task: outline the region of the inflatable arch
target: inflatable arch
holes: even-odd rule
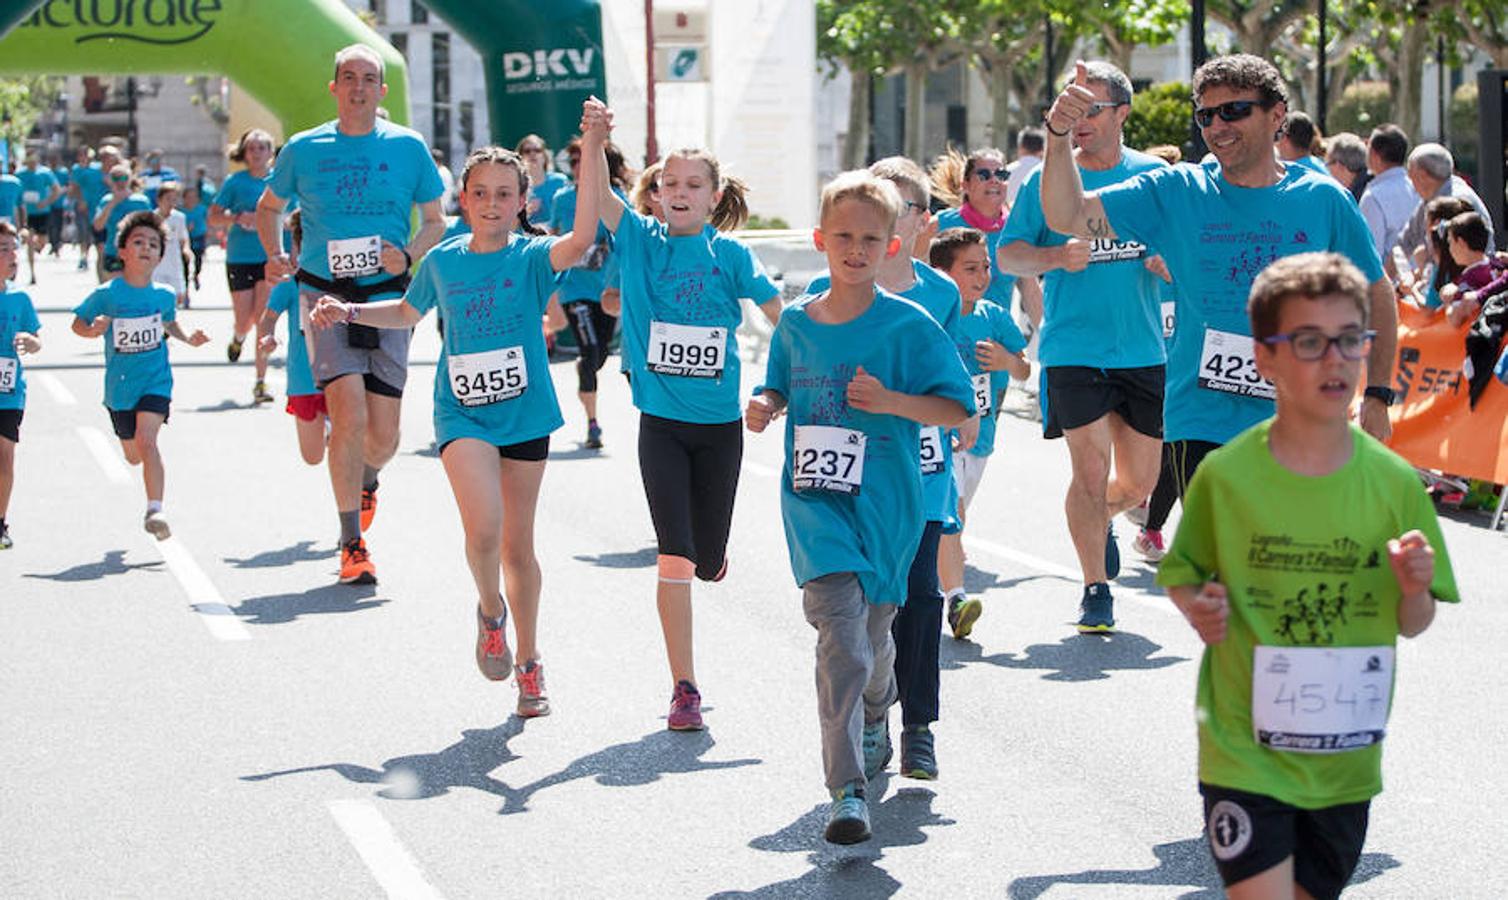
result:
[[[220,74],[233,80],[280,121],[286,136],[334,118],[334,102],[328,91],[334,52],[351,43],[369,44],[384,59],[389,92],[384,102],[394,122],[408,124],[407,70],[403,57],[338,0],[0,0],[0,73],[115,74],[157,73]]]

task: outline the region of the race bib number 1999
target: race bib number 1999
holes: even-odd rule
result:
[[[332,278],[351,278],[375,274],[381,269],[381,240],[377,235],[339,240],[327,241],[327,260]]]
[[[1276,395],[1274,386],[1259,374],[1255,365],[1253,337],[1206,328],[1199,364],[1198,383],[1200,388],[1241,396],[1274,400]]]
[[[861,431],[831,426],[799,425],[794,427],[792,469],[793,489],[798,490],[822,490],[858,496],[862,483],[865,448],[868,437]]]
[[[682,325],[653,321],[650,326],[647,360],[649,370],[659,374],[703,378],[719,378],[723,372],[727,332],[723,328]]]

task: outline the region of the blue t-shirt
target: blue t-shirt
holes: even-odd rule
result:
[[[531,224],[545,225],[553,222],[554,209],[553,200],[557,193],[568,186],[570,182],[561,172],[547,171],[540,182],[531,186],[529,192],[529,200],[538,202],[537,210],[529,216]],[[566,230],[570,230],[568,221]]]
[[[621,292],[621,345],[635,405],[646,414],[688,423],[717,424],[740,420],[740,363],[735,333],[742,320],[741,297],[762,305],[780,294],[749,247],[707,225],[694,235],[671,236],[666,225],[625,207],[615,237]],[[699,366],[704,348],[720,344],[719,366]],[[650,353],[652,343],[656,349],[653,360]],[[675,326],[690,326],[694,333]]]
[[[9,174],[0,175],[0,219],[19,225],[17,209],[21,202],[22,194],[22,188],[20,180],[17,176]]]
[[[118,203],[111,211],[105,222],[105,238],[104,251],[107,258],[118,257],[119,249],[116,242],[119,223],[134,211],[152,211],[153,207],[144,194],[132,193]],[[101,204],[108,202],[108,197]]]
[[[457,236],[464,235],[470,235],[472,231],[464,216],[457,215],[450,222],[438,243],[443,242]]]
[[[36,334],[40,329],[40,322],[28,293],[15,289],[7,283],[0,286],[0,345],[0,409],[24,409],[26,396],[24,373],[15,344],[15,338],[20,333]]]
[[[981,297],[972,310],[961,315],[955,338],[957,351],[970,378],[983,372],[976,355],[976,341],[993,340],[1012,352],[1022,351],[1027,343],[1009,312],[1003,306]],[[977,457],[988,457],[993,453],[1000,402],[1009,383],[1009,373],[1003,370],[990,372],[990,411],[980,417],[978,437],[968,452]]]
[[[71,176],[68,168],[60,166],[52,170],[54,177],[62,191],[54,202],[52,208],[54,212],[65,210],[68,206],[70,201],[68,196]]]
[[[216,196],[215,205],[234,215],[255,212],[259,200],[270,179],[271,175],[258,178],[245,169],[230,174]],[[256,230],[232,224],[226,234],[226,263],[231,264],[255,264],[266,263],[267,259]]]
[[[321,393],[314,381],[309,361],[305,339],[302,328],[298,283],[291,278],[273,286],[269,295],[267,308],[280,315],[286,315],[287,321],[286,361],[285,366],[286,392],[289,397],[313,395]]]
[[[155,346],[143,345],[143,336],[149,333],[140,321],[158,315],[162,324],[174,321],[176,316],[176,293],[171,287],[155,283],[145,287],[133,287],[121,276],[96,289],[72,312],[87,323],[102,314],[112,318],[111,326],[102,337],[105,349],[104,404],[108,409],[120,411],[133,409],[144,395],[171,397],[173,382],[167,348],[168,334],[159,327]],[[118,341],[123,347],[131,347],[133,352],[116,349]],[[138,320],[134,324],[125,320]]]
[[[1097,239],[1090,242],[1090,265],[1075,274],[1057,268],[1043,275],[1044,310],[1038,354],[1043,366],[1090,366],[1103,369],[1156,366],[1167,362],[1159,309],[1160,279],[1145,268],[1146,246],[1135,242]],[[1056,247],[1067,243],[1069,236],[1052,231],[1046,224],[1040,197],[1040,166],[1023,183],[1006,224],[1002,245],[1022,241],[1037,247]],[[1167,166],[1161,159],[1127,148],[1116,165],[1103,171],[1078,169],[1086,192],[1124,181],[1143,171]]]
[[[1318,174],[1328,177],[1332,177],[1324,161],[1318,157],[1311,154],[1307,154],[1295,160],[1287,161],[1291,164],[1295,164],[1311,170]]]
[[[599,223],[593,245],[586,253],[581,262],[560,272],[555,282],[561,304],[584,300],[598,304],[603,291],[609,287],[608,277],[613,268],[611,264],[614,244],[612,233]],[[573,231],[577,194],[576,187],[565,184],[554,194],[549,221],[549,229],[558,235]],[[626,203],[623,193],[614,187],[614,194]]]
[[[922,469],[923,503],[927,521],[941,522],[945,533],[955,533],[962,528],[957,515],[959,498],[953,472],[950,431],[932,426],[923,426]],[[917,260],[911,259],[915,281],[911,288],[898,294],[926,310],[951,339],[957,340],[961,308],[961,298],[957,286],[948,276]],[[830,275],[824,274],[812,279],[805,292],[814,297],[830,289]],[[926,430],[930,428],[934,433],[929,441]]]
[[[908,419],[852,409],[846,399],[847,386],[860,365],[889,389],[915,395],[937,395],[953,400],[971,412],[974,408],[972,390],[948,334],[917,304],[878,290],[870,308],[849,322],[835,325],[818,323],[807,312],[814,297],[805,297],[784,311],[772,335],[763,390],[778,391],[789,404],[784,440],[786,462],[781,481],[782,516],[793,572],[798,585],[831,573],[853,572],[870,603],[905,604],[907,577],[927,518],[923,503],[919,453],[921,426]],[[864,433],[862,476],[857,494],[808,487],[797,492],[792,474],[798,462],[818,476],[842,470],[822,467],[825,454],[804,452],[796,458],[796,427],[814,425],[848,429]]]
[[[501,447],[544,437],[564,424],[551,376],[541,319],[553,289],[554,273],[549,256],[556,237],[511,237],[505,248],[481,255],[472,251],[469,237],[460,236],[441,243],[424,257],[404,298],[407,304],[423,314],[438,306],[446,326],[434,384],[434,423],[437,443],[442,446],[459,438],[474,438]],[[494,360],[480,360],[477,354],[496,353]]]
[[[91,217],[97,212],[100,204],[107,191],[106,176],[97,161],[86,166],[75,164],[71,170],[73,182],[78,186],[80,199],[86,206]]]
[[[191,241],[198,242],[206,238],[208,229],[207,221],[208,205],[202,201],[193,208],[180,205],[179,210],[184,214]]]
[[[181,184],[181,179],[178,173],[170,167],[159,167],[158,169],[141,172],[144,188],[144,192],[155,209],[158,188],[162,183],[171,182],[177,182]]]
[[[1221,444],[1275,412],[1270,390],[1249,361],[1251,331],[1246,306],[1255,276],[1278,258],[1304,252],[1333,251],[1347,256],[1371,283],[1382,277],[1382,268],[1368,229],[1352,196],[1333,179],[1290,164],[1277,184],[1260,188],[1237,187],[1224,179],[1217,161],[1203,165],[1184,164],[1152,170],[1098,192],[1112,227],[1122,240],[1139,241],[1164,258],[1177,286],[1176,329],[1168,357],[1164,414],[1165,441],[1197,439]]]
[[[998,257],[998,249],[1002,244],[1006,229],[1002,228],[992,232],[984,231],[991,269],[991,279],[984,295],[1006,309],[1011,309],[1015,276],[1005,273],[999,268]],[[950,228],[972,228],[959,209],[948,209],[937,213],[938,229],[939,233]]]
[[[57,185],[57,179],[49,169],[43,168],[34,169],[23,167],[16,174],[22,186],[22,199],[28,216],[46,215],[50,211],[51,205],[43,205]]]
[[[341,134],[333,121],[295,135],[279,153],[268,185],[279,199],[297,198],[303,211],[303,239],[298,267],[320,278],[330,279],[327,241],[374,236],[402,248],[411,236],[412,206],[438,200],[445,191],[438,170],[421,134],[379,118],[372,131],[359,137]],[[390,277],[385,271],[357,279],[361,283],[377,283]]]

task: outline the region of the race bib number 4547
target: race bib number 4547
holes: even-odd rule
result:
[[[858,496],[862,483],[867,436],[861,431],[831,426],[799,425],[794,428],[792,463],[793,488],[798,491],[807,490],[821,490]]]
[[[1274,385],[1259,374],[1255,362],[1253,337],[1206,328],[1199,364],[1198,383],[1200,388],[1241,396],[1274,400],[1276,395]]]
[[[1269,750],[1304,753],[1338,753],[1375,745],[1383,739],[1389,712],[1394,668],[1394,648],[1390,646],[1352,647],[1288,647],[1256,646],[1253,659],[1252,714],[1255,741]]]

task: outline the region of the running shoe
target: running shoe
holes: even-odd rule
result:
[[[1115,579],[1119,573],[1121,567],[1120,554],[1112,522],[1107,527],[1107,532],[1104,565],[1107,579]]]
[[[377,504],[376,486],[370,489],[363,488],[361,493],[360,506],[360,528],[364,532],[370,529],[374,520]]]
[[[83,271],[87,269],[88,265],[87,259],[81,257],[76,267],[77,271]]]
[[[542,665],[536,660],[531,660],[523,666],[515,668],[515,677],[518,689],[517,715],[523,718],[529,718],[550,715],[551,709],[544,682]]]
[[[835,844],[854,844],[868,840],[872,835],[863,787],[856,781],[834,792],[828,821],[824,834],[825,841]]]
[[[1080,633],[1093,633],[1108,634],[1114,632],[1113,600],[1108,583],[1101,583],[1085,586],[1080,608],[1081,615],[1076,627]]]
[[[603,447],[602,438],[602,429],[594,421],[588,424],[587,435],[584,446],[589,449],[600,449]]]
[[[144,519],[144,529],[151,534],[159,541],[165,540],[171,536],[171,531],[168,523],[161,510],[147,513]]]
[[[341,547],[341,562],[339,580],[341,584],[377,584],[376,568],[371,561],[364,541],[358,536]]]
[[[669,730],[684,731],[698,731],[705,728],[701,714],[701,699],[698,689],[688,681],[682,680],[676,684],[673,694],[667,722]]]
[[[227,360],[233,363],[238,361],[241,355],[243,346],[243,338],[234,338],[227,344]]]
[[[882,773],[892,758],[893,749],[888,732],[888,717],[873,723],[866,723],[863,727],[861,746],[863,758],[863,766],[866,779],[872,780]]]
[[[486,618],[478,606],[477,611],[478,631],[476,645],[476,658],[478,666],[485,678],[494,681],[506,681],[513,669],[513,657],[506,641],[506,606],[503,616],[497,620],[496,626]],[[520,682],[520,709],[522,709],[522,682]]]
[[[1140,527],[1144,527],[1148,517],[1148,501],[1146,499],[1138,505],[1126,510],[1123,514],[1128,521]]]
[[[970,598],[960,595],[955,595],[949,602],[949,606],[947,614],[948,623],[955,639],[960,640],[966,639],[970,635],[974,624],[982,614],[982,602],[976,598]]]
[[[1152,562],[1157,562],[1163,559],[1166,551],[1160,530],[1151,530],[1143,528],[1133,542],[1133,548],[1145,559]]]
[[[934,780],[939,776],[935,756],[934,737],[927,725],[905,727],[902,734],[900,773],[906,777],[923,780]]]
[[[253,395],[254,404],[258,405],[271,402],[275,399],[272,394],[268,392],[265,382],[261,381],[257,381],[254,386]]]
[[[0,550],[11,549],[13,546],[13,541],[6,525],[0,525]]]

